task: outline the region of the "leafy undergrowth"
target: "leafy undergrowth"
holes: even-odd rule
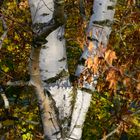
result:
[[[39,117],[39,111],[37,101],[33,93],[34,91],[30,88],[28,88],[28,89],[24,87],[20,88],[11,88],[13,87],[6,89],[6,93],[8,98],[10,102],[10,108],[7,110],[4,109],[4,106],[2,102],[0,102],[1,103],[0,112],[1,113],[0,118],[0,135],[1,139],[2,137],[6,139],[7,140],[20,140],[18,139],[26,140],[30,140],[34,139],[38,140],[43,139],[42,129],[42,125],[41,120]]]

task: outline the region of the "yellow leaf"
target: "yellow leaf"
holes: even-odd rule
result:
[[[8,46],[7,49],[9,51],[13,51],[13,47],[12,46]]]
[[[95,56],[93,61],[94,63],[92,67],[92,69],[95,75],[96,73],[97,75],[99,62],[98,56]]]
[[[8,72],[9,70],[10,69],[6,66],[4,65],[3,64],[2,69],[4,72]]]
[[[98,66],[93,64],[92,69],[95,75],[96,73],[97,75],[98,70]]]
[[[6,126],[10,125],[14,125],[14,121],[12,120],[5,120],[4,122],[3,120],[3,125]]]

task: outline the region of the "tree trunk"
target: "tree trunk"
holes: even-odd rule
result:
[[[93,13],[91,17],[89,25],[87,31],[87,36],[88,42],[86,45],[85,43],[85,48],[83,53],[80,59],[80,63],[76,71],[76,76],[78,76],[79,80],[78,79],[79,83],[78,83],[80,88],[81,89],[77,90],[77,94],[76,101],[72,117],[71,123],[70,134],[70,138],[78,140],[81,139],[82,134],[82,130],[86,115],[87,112],[90,105],[91,97],[91,92],[92,94],[95,90],[99,73],[95,74],[92,74],[88,73],[89,68],[86,66],[86,62],[88,58],[92,58],[93,61],[96,54],[97,55],[100,44],[104,49],[105,47],[106,49],[109,38],[109,36],[111,32],[111,26],[113,22],[113,19],[115,11],[116,0],[94,0],[93,9]],[[92,76],[92,79],[90,83],[86,80],[88,77],[88,75]],[[92,43],[93,48],[91,48],[91,44],[90,43]]]
[[[58,139],[73,139],[80,140],[82,135],[82,130],[85,118],[90,104],[91,96],[91,91],[94,92],[97,82],[98,74],[92,74],[92,79],[90,83],[86,81],[86,76],[85,70],[89,69],[87,68],[86,64],[79,65],[77,69],[76,74],[79,78],[79,89],[75,92],[76,96],[75,102],[73,110],[72,109],[73,92],[73,88],[70,83],[69,79],[69,75],[67,65],[66,51],[65,47],[64,30],[64,0],[46,0],[42,1],[38,0],[29,0],[33,25],[34,37],[34,41],[33,46],[31,50],[30,71],[31,79],[31,84],[34,86],[39,103],[44,131],[44,134],[47,140],[49,139],[53,140]],[[93,59],[97,53],[98,48],[102,43],[102,46],[106,48],[109,37],[111,30],[111,25],[113,21],[114,12],[115,0],[94,0],[93,13],[89,25],[87,32],[88,36],[88,44],[92,43],[94,47],[93,46],[92,51],[87,44],[80,60],[85,61],[89,58]],[[71,116],[71,111],[72,113],[72,119]],[[80,79],[83,79],[82,82]],[[69,128],[70,122],[71,124]]]
[[[56,75],[57,73],[59,68],[54,66],[53,64],[54,71],[49,67],[50,65],[47,67],[45,75],[44,74],[44,70],[42,67],[42,71],[40,74],[39,62],[40,58],[44,61],[45,61],[42,57],[46,56],[47,55],[47,61],[51,58],[56,57],[52,55],[51,56],[51,57],[46,54],[44,54],[44,48],[41,52],[41,47],[46,43],[46,39],[47,35],[49,39],[50,40],[52,41],[52,38],[57,35],[59,26],[63,25],[64,19],[63,14],[64,16],[64,1],[62,0],[55,0],[53,3],[53,0],[46,0],[42,1],[38,0],[29,0],[29,4],[30,6],[32,19],[34,36],[34,40],[33,45],[31,50],[30,69],[31,80],[30,81],[33,86],[34,86],[39,104],[40,109],[41,111],[41,115],[43,126],[44,131],[45,139],[55,140],[56,139],[60,139],[61,137],[60,124],[58,116],[57,117],[56,105],[50,95],[46,92],[42,82],[42,79],[48,78],[48,79]],[[63,53],[63,52],[62,48],[61,51],[58,51],[58,53],[61,52]],[[40,63],[41,68],[43,64],[44,63]],[[51,35],[50,33],[53,31],[54,31]],[[43,74],[41,79],[41,73]],[[46,50],[47,48],[47,44],[46,44]],[[48,87],[51,89],[50,85]],[[54,50],[50,50],[50,51],[54,51],[55,49]],[[49,46],[52,47],[53,49],[53,46]],[[56,11],[59,10],[59,12]],[[50,34],[50,37],[48,35]],[[54,9],[55,6],[55,11]]]

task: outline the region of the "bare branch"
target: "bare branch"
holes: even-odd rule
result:
[[[140,113],[140,110],[137,111],[129,115],[125,116],[124,116],[122,120],[119,124],[118,127],[105,136],[103,136],[105,137],[100,140],[105,140],[114,134],[118,132],[119,132],[119,131],[123,124],[122,121],[124,121],[126,121],[131,115],[131,117],[135,115]]]
[[[0,50],[2,47],[3,42],[7,35],[8,29],[5,21],[2,15],[1,14],[0,19],[2,22],[4,32],[0,38]]]
[[[0,93],[2,98],[4,102],[5,109],[8,109],[9,107],[9,102],[7,96],[6,98],[6,94],[5,94],[3,89],[1,85],[0,87]]]
[[[0,72],[3,73],[3,74],[11,79],[15,79],[14,78],[6,73],[2,70],[0,68]]]
[[[26,81],[20,81],[22,80],[18,81],[15,81],[11,82],[13,81],[9,81],[5,84],[8,86],[31,86],[32,85],[30,81],[24,82]]]
[[[39,125],[39,122],[28,120],[19,119],[19,121],[24,121],[29,124],[38,125]]]
[[[82,20],[86,20],[87,17],[86,16],[85,8],[84,4],[84,0],[80,0],[80,5],[79,6],[81,17],[84,19]]]

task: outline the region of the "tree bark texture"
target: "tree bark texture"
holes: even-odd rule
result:
[[[75,91],[72,86],[69,80],[69,74],[67,65],[67,61],[65,45],[64,32],[64,24],[65,20],[64,15],[64,0],[29,0],[29,5],[30,5],[32,21],[33,25],[34,39],[33,45],[31,50],[30,67],[31,83],[35,89],[41,112],[42,121],[43,125],[45,138],[51,140],[64,139],[70,140],[74,139],[76,140],[80,140],[82,135],[82,130],[87,111],[90,105],[91,97],[91,92],[95,91],[96,83],[97,85],[98,74],[93,74],[92,82],[88,83],[85,79],[85,74],[82,73],[87,69],[86,63],[79,64],[76,72],[77,77],[80,79],[81,75],[83,76],[82,87],[80,87]],[[117,0],[94,0],[93,13],[91,17],[87,31],[88,44],[92,43],[93,48],[91,49],[86,43],[84,51],[79,61],[85,61],[89,58],[94,59],[98,49],[101,44],[103,48],[106,48],[111,30],[111,26],[113,22],[114,12],[115,12],[114,8]],[[75,99],[74,106],[72,109],[72,101],[75,94]],[[78,80],[80,86],[81,81]]]

